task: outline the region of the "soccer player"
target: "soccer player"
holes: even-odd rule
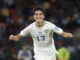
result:
[[[34,53],[35,55],[34,56],[35,60],[56,60],[56,54],[58,53],[55,48],[53,36],[54,32],[67,38],[68,36],[68,38],[72,38],[74,36],[70,33],[65,32],[60,28],[56,26],[56,25],[44,20],[45,16],[45,12],[43,8],[41,7],[36,7],[34,10],[34,15],[33,15],[35,22],[34,22],[25,28],[17,35],[10,35],[9,38],[11,40],[18,41],[20,38],[25,37],[29,34],[32,36],[34,43]]]

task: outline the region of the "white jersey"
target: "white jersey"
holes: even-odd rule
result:
[[[55,31],[57,34],[60,34],[64,31],[62,29],[51,23],[47,21],[44,21],[44,25],[41,27],[37,27],[35,23],[37,22],[35,22],[31,24],[27,27],[21,31],[20,35],[24,36],[24,37],[28,34],[30,34],[32,36],[34,43],[34,50],[35,54],[38,50],[38,52],[41,51],[46,51],[45,54],[47,51],[48,49],[50,53],[51,50],[51,54],[53,51],[53,53],[57,53],[56,49],[55,49],[53,35]]]

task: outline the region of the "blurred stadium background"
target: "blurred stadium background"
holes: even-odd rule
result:
[[[8,38],[10,34],[18,34],[20,31],[21,30],[28,25],[34,21],[32,16],[33,14],[33,10],[36,6],[40,5],[43,6],[46,11],[45,14],[46,14],[46,18],[45,18],[46,20],[51,22],[55,24],[63,29],[64,29],[64,31],[70,32],[74,34],[74,37],[69,39],[69,38],[66,39],[61,36],[60,36],[56,34],[54,36],[56,48],[57,50],[64,45],[69,51],[70,53],[70,59],[68,60],[79,60],[80,58],[80,0],[0,0],[0,58],[3,58],[3,60],[17,60],[17,54],[19,50],[20,50],[23,45],[23,44],[27,44],[28,47],[32,53],[32,57],[34,54],[32,48],[33,50],[33,42],[31,37],[29,36],[26,37],[17,42],[11,41],[10,42]],[[33,57],[32,60],[34,60]]]

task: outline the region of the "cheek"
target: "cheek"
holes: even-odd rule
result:
[[[44,18],[44,16],[41,17]]]
[[[33,16],[33,18],[36,18],[36,16]]]

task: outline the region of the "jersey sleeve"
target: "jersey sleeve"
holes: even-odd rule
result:
[[[28,26],[22,30],[21,29],[20,35],[24,37],[26,37],[30,32],[32,25],[30,25]]]
[[[60,28],[54,24],[51,23],[51,28],[54,32],[58,34],[62,34],[63,30],[63,29]]]

